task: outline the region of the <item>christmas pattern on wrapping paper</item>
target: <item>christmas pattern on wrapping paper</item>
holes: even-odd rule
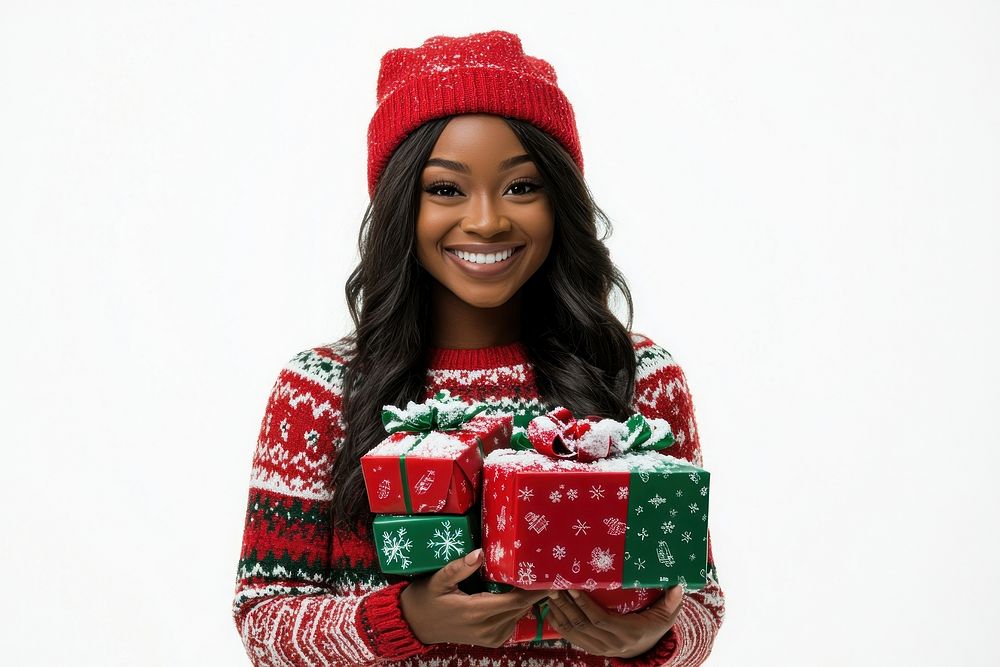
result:
[[[374,519],[372,532],[374,536],[381,570],[386,573],[408,575],[436,571],[452,560],[473,550],[477,530],[473,522],[478,522],[478,512],[474,517],[471,513],[464,515],[379,515]]]
[[[481,483],[482,456],[509,443],[513,419],[509,416],[476,416],[490,407],[486,404],[470,405],[456,399],[449,399],[447,389],[422,404],[411,401],[406,410],[387,405],[383,409],[383,420],[389,435],[360,459],[370,508],[374,513],[464,513],[476,500]],[[441,423],[421,409],[436,411],[439,407],[450,412]]]
[[[705,585],[707,575],[707,526],[709,473],[676,458],[653,452],[627,455],[588,463],[552,459],[531,451],[499,450],[488,455],[484,467],[484,496],[482,516],[487,578],[525,588],[614,588],[668,587],[679,583],[694,590]]]
[[[402,667],[470,666],[487,662],[496,667],[582,665],[619,665],[615,659],[594,657],[573,649],[563,640],[485,649],[439,645],[422,647],[412,639],[395,603],[399,588],[379,568],[370,525],[356,536],[332,527],[330,471],[345,434],[340,416],[344,367],[349,358],[345,340],[297,353],[280,372],[267,403],[252,464],[243,543],[240,553],[233,607],[234,623],[253,665],[299,665],[306,658],[316,665],[368,664],[377,657],[391,658]],[[550,408],[538,397],[533,369],[519,348],[516,356],[505,346],[480,350],[447,351],[436,354],[427,375],[426,398],[446,387],[465,401],[486,401],[492,415],[513,414],[516,429]],[[634,410],[669,419],[680,449],[671,453],[699,465],[702,457],[690,394],[682,371],[667,351],[640,334],[633,334],[637,365]],[[715,576],[706,588],[688,593],[674,629],[661,643],[659,658],[628,664],[694,667],[707,657],[724,614],[724,596]]]

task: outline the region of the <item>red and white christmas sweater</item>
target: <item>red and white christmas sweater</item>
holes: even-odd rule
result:
[[[381,574],[371,539],[332,529],[330,513],[332,500],[331,469],[345,434],[340,420],[343,370],[349,360],[342,340],[298,353],[281,369],[268,400],[252,462],[245,524],[232,609],[235,624],[252,664],[261,667],[393,664],[430,667],[515,666],[665,665],[676,667],[700,665],[709,654],[724,616],[724,595],[719,585],[708,535],[709,585],[686,593],[683,607],[671,630],[648,652],[630,659],[597,657],[574,648],[564,640],[507,644],[497,649],[454,644],[425,645],[415,637],[400,610],[399,594],[407,582]],[[462,400],[485,402],[491,407],[483,414],[514,414],[516,428],[553,407],[539,398],[532,367],[522,343],[475,349],[433,348],[428,357],[426,399],[445,388]],[[677,441],[668,453],[703,466],[692,400],[685,376],[668,351],[641,334],[631,334],[638,365],[633,410],[669,421]]]

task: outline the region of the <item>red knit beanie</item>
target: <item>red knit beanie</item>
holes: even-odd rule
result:
[[[496,30],[460,37],[436,36],[428,38],[420,47],[391,49],[382,56],[377,86],[377,108],[368,126],[368,195],[373,195],[378,179],[393,152],[409,133],[429,119],[463,113],[487,113],[523,119],[547,132],[559,141],[582,171],[583,162],[573,108],[558,86],[554,68],[544,60],[524,54],[519,37],[511,32]]]

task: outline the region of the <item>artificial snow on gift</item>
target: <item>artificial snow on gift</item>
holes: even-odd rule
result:
[[[478,517],[473,511],[463,515],[424,514],[420,515],[380,515],[374,519],[372,532],[381,569],[384,573],[410,575],[436,571],[451,561],[470,552],[478,540]]]
[[[605,609],[621,613],[627,613],[644,609],[664,595],[663,589],[629,589],[619,588],[617,589],[596,589],[587,593],[595,602]],[[547,617],[550,603],[546,600],[535,604],[516,624],[510,641],[517,642],[536,641],[560,638],[561,636],[552,626]],[[494,592],[503,592],[513,589],[511,585],[487,582],[487,590]]]
[[[382,422],[389,436],[360,459],[370,507],[374,513],[402,513],[409,514],[432,513],[462,514],[476,502],[480,488],[483,457],[494,450],[509,446],[512,432],[512,415],[488,416],[478,414],[489,407],[483,403],[471,405],[451,396],[448,390],[442,390],[423,403],[410,402],[404,410],[388,404],[382,408]]]
[[[668,422],[662,419],[647,419],[637,412],[624,423],[609,419],[574,419],[566,408],[557,408],[530,421],[525,432],[514,435],[511,449],[493,451],[484,461],[482,524],[486,579],[528,589],[567,589],[666,588],[680,584],[693,591],[706,585],[709,472],[683,460],[658,452],[674,443]]]

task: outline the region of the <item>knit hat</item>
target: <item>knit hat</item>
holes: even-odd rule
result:
[[[487,113],[523,119],[546,131],[562,144],[582,172],[583,162],[573,108],[557,83],[555,70],[547,61],[524,54],[519,37],[511,32],[496,30],[460,37],[436,36],[428,38],[420,47],[391,49],[382,56],[377,86],[377,108],[368,126],[368,195],[373,195],[378,180],[393,152],[409,133],[429,119],[463,113]]]

